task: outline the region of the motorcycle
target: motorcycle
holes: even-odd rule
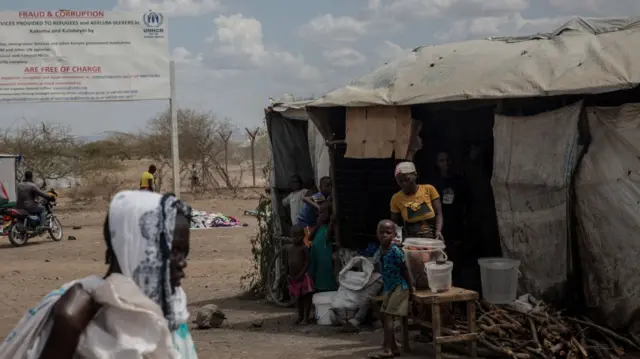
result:
[[[8,234],[8,229],[11,223],[12,218],[10,213],[11,209],[12,208],[0,208],[0,236],[7,236]]]
[[[13,246],[18,247],[25,245],[29,239],[44,234],[46,231],[54,241],[60,241],[63,237],[63,228],[60,222],[54,214],[52,210],[56,205],[57,193],[52,189],[47,193],[53,197],[53,200],[40,199],[40,202],[46,210],[46,224],[40,227],[40,217],[37,215],[33,215],[24,210],[18,209],[13,209],[9,210],[10,223],[7,229],[9,240]]]

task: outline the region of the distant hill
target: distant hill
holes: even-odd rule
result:
[[[95,142],[99,141],[104,140],[108,137],[108,133],[103,133],[101,134],[92,135],[76,136],[76,137],[78,141],[83,142]]]

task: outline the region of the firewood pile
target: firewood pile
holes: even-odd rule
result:
[[[624,356],[625,350],[640,351],[640,341],[638,337],[632,334],[622,335],[604,327],[600,326],[585,318],[579,319],[562,316],[561,312],[554,311],[543,303],[539,301],[533,309],[525,311],[509,306],[497,306],[482,302],[477,302],[477,330],[480,335],[478,341],[479,347],[483,347],[497,356],[521,359],[540,358],[546,359],[557,358],[575,359],[590,358],[620,358]],[[466,329],[464,324],[456,323],[456,331]]]

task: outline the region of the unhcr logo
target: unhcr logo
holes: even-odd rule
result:
[[[150,11],[147,13],[143,14],[143,20],[144,24],[148,27],[156,28],[160,27],[163,23],[163,14]]]

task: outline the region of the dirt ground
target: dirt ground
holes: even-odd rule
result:
[[[250,226],[244,228],[197,230],[192,231],[191,244],[192,249],[184,283],[192,316],[198,307],[212,302],[217,305],[228,315],[228,320],[221,329],[199,331],[194,329],[193,334],[200,358],[234,359],[247,358],[361,358],[380,347],[382,333],[371,330],[358,334],[339,334],[335,328],[313,326],[304,329],[290,325],[294,317],[291,310],[277,308],[261,301],[240,300],[236,298],[241,292],[240,278],[249,266],[251,257],[249,238],[257,231],[256,219],[243,215],[244,210],[256,208],[257,199],[255,192],[247,191],[238,198],[225,197],[216,199],[190,201],[195,209],[216,211],[236,217]],[[70,280],[104,272],[104,242],[101,234],[106,205],[97,203],[90,206],[71,208],[61,205],[57,213],[65,229],[65,238],[60,242],[54,242],[47,237],[35,238],[26,246],[14,249],[5,237],[0,237],[0,297],[0,317],[5,318],[0,324],[0,336],[5,337],[29,307],[35,305],[45,294]],[[264,320],[262,328],[253,328],[252,321]],[[66,240],[68,235],[76,237],[75,241]],[[83,226],[73,231],[72,226]]]

